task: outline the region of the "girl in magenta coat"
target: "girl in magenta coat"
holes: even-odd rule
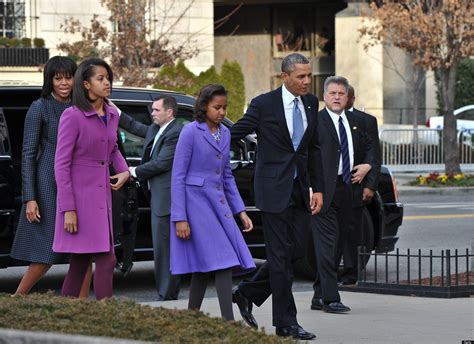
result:
[[[245,211],[245,206],[239,194],[230,166],[230,131],[221,123],[225,117],[227,105],[227,93],[222,85],[208,85],[201,90],[195,105],[196,120],[183,128],[178,141],[173,166],[171,192],[172,197],[171,214],[171,226],[170,267],[173,274],[193,273],[191,282],[188,309],[200,309],[206,288],[209,272],[215,272],[215,281],[222,317],[228,320],[233,320],[232,303],[232,271],[248,271],[256,267],[234,217],[238,214],[244,226],[244,232],[250,231],[253,226]]]
[[[115,108],[108,105],[104,100],[110,95],[113,77],[111,68],[105,61],[98,59],[89,59],[80,64],[74,78],[73,106],[65,110],[60,119],[55,160],[55,174],[57,186],[57,204],[55,234],[53,248],[54,252],[71,253],[70,267],[63,284],[61,295],[77,297],[91,258],[95,261],[94,288],[96,298],[100,299],[112,296],[112,278],[116,261],[113,246],[111,187],[115,190],[120,188],[129,178],[128,168],[125,160],[119,152],[116,140],[119,117]],[[118,174],[110,177],[108,164],[112,164]],[[116,184],[111,184],[110,178],[117,178]]]

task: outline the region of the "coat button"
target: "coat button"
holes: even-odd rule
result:
[[[101,161],[100,164],[103,165],[104,165],[104,161]]]
[[[225,199],[223,198],[221,198],[220,201],[221,204],[225,204]]]
[[[230,218],[233,216],[231,214],[227,213],[225,215],[226,218]]]
[[[219,185],[215,188],[219,191],[221,191],[221,186]]]
[[[216,170],[216,174],[219,175],[220,175],[220,170]]]
[[[222,156],[221,154],[217,154],[216,156],[219,160],[223,157]]]

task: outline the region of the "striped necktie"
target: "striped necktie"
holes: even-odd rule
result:
[[[339,132],[341,149],[342,161],[342,174],[344,183],[349,184],[350,184],[351,180],[350,161],[348,143],[347,134],[344,126],[342,117],[339,117]]]

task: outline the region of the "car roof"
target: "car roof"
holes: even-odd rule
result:
[[[113,87],[112,94],[110,98],[114,101],[115,100],[135,102],[151,102],[156,97],[160,95],[169,95],[176,98],[178,105],[183,106],[193,106],[194,102],[194,98],[181,92],[166,90],[147,88],[129,87],[117,86]],[[10,93],[21,90],[22,93],[28,93],[31,91],[39,94],[34,96],[39,96],[42,86],[38,84],[34,85],[30,83],[26,84],[17,83],[13,82],[2,82],[0,85],[0,92],[3,91]]]
[[[467,105],[454,110],[453,113],[456,116],[462,113],[470,110],[474,110],[474,104],[472,105]]]

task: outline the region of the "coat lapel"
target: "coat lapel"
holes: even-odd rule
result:
[[[354,149],[355,151],[355,147],[357,147],[356,143],[358,142],[358,137],[359,129],[357,126],[357,122],[354,118],[351,112],[347,111],[346,112],[346,117],[348,121],[351,131],[352,141]]]
[[[152,157],[158,150],[158,148],[161,144],[163,140],[166,135],[176,123],[176,120],[173,120],[165,129],[161,134],[153,148],[152,153],[151,151]],[[158,131],[157,131],[153,137],[153,140],[156,135]]]
[[[155,124],[152,124],[152,126],[150,130],[149,134],[146,138],[144,142],[144,148],[145,150],[147,146],[154,141],[154,139],[159,130],[159,126]]]
[[[307,121],[307,127],[305,131],[301,141],[302,143],[306,140],[308,136],[312,135],[312,131],[311,129],[315,120],[315,116],[313,116],[313,112],[317,113],[317,107],[316,109],[312,109],[307,97],[302,95],[301,99],[305,110],[305,114]],[[298,148],[302,146],[301,142],[299,147]]]
[[[280,127],[282,132],[282,136],[285,141],[289,145],[293,148],[293,144],[291,138],[285,116],[284,107],[282,96],[282,88],[280,87],[275,91],[274,96],[275,98],[273,102],[274,105],[273,112]]]
[[[329,114],[325,108],[324,111],[321,112],[322,116],[322,120],[324,124],[329,131],[332,136],[339,146],[340,146],[340,143],[338,135],[334,126],[334,124]]]
[[[210,131],[206,123],[205,122],[201,122],[197,125],[199,129],[203,131],[203,136],[206,141],[214,148],[218,151],[222,153],[222,149],[212,136]],[[223,134],[223,130],[221,128],[221,135]]]

